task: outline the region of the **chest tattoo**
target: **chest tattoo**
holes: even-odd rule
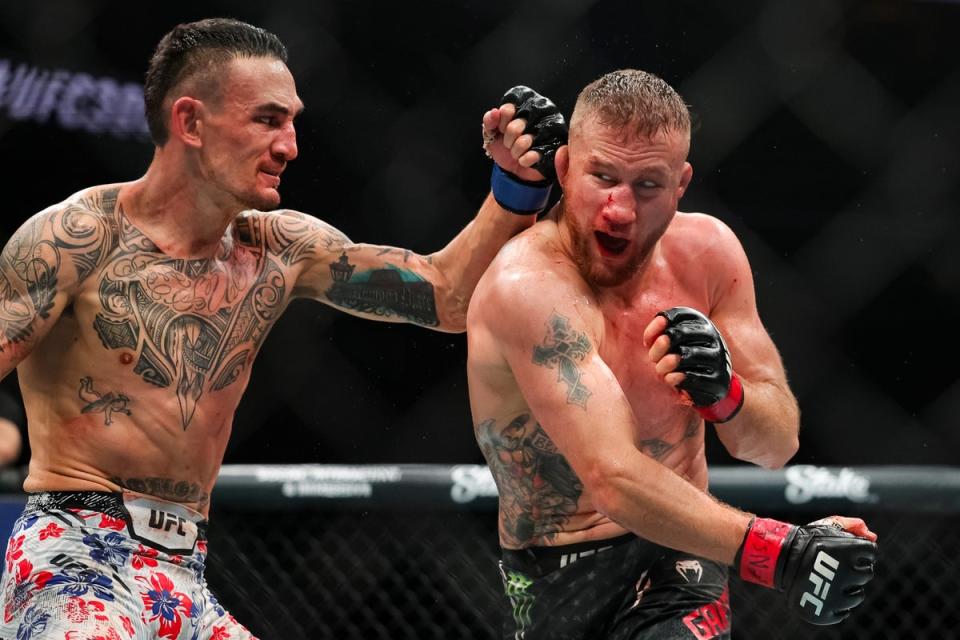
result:
[[[172,258],[162,253],[151,240],[130,224],[120,207],[115,217],[117,245],[100,270],[97,290],[100,305],[94,321],[94,329],[107,349],[130,349],[139,355],[133,372],[154,386],[174,389],[179,403],[183,429],[187,429],[194,415],[197,403],[203,394],[224,389],[240,378],[285,304],[288,286],[281,266],[273,260],[256,233],[244,228],[249,240],[259,241],[259,246],[237,243],[216,259],[189,260]]]

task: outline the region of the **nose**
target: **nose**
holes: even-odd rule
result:
[[[294,160],[298,155],[298,149],[296,139],[296,132],[292,122],[281,129],[274,140],[271,150],[274,156],[286,162]]]
[[[604,204],[601,211],[603,217],[611,226],[628,225],[634,222],[637,218],[637,211],[635,195],[629,185],[617,185],[607,191],[607,200]]]

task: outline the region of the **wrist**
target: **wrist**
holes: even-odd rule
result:
[[[553,184],[549,180],[535,181],[524,180],[513,174],[502,169],[494,162],[491,175],[491,190],[496,201],[502,208],[519,215],[526,215],[537,214],[544,210],[547,204]]]
[[[743,405],[744,399],[744,392],[742,384],[739,378],[735,373],[731,373],[731,379],[727,394],[722,398],[713,404],[703,407],[695,407],[706,422],[717,424],[727,422],[734,418],[739,412]]]
[[[767,518],[753,517],[750,522],[743,541],[737,553],[734,566],[744,581],[775,589],[781,589],[783,568],[787,551],[798,528],[794,525]]]

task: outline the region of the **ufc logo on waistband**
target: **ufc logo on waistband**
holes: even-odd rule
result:
[[[186,532],[184,531],[183,526],[186,520],[180,516],[162,511],[150,509],[149,527],[168,532],[176,525],[176,532],[181,536],[185,536]]]
[[[809,581],[814,585],[813,593],[804,592],[800,601],[800,608],[810,602],[815,608],[815,615],[820,616],[822,608],[840,562],[824,551],[820,551],[815,560],[813,570],[808,577]]]

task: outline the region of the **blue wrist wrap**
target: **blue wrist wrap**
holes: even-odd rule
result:
[[[526,215],[538,213],[546,207],[552,187],[547,181],[537,183],[523,180],[512,174],[501,169],[498,165],[494,162],[491,177],[491,188],[494,198],[500,206],[515,214]]]

